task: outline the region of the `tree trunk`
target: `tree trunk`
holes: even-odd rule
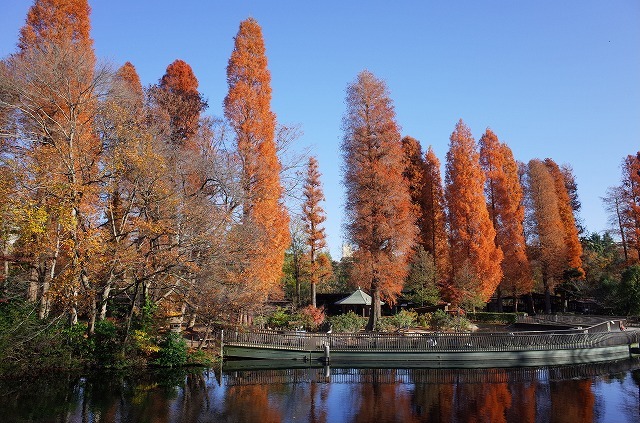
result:
[[[546,280],[543,281],[544,286],[545,302],[545,314],[551,314],[551,300],[550,289]]]
[[[27,293],[27,297],[28,301],[36,303],[39,289],[39,275],[38,268],[34,265],[31,269],[29,279],[29,285]]]
[[[530,315],[532,315],[536,314],[534,301],[533,300],[533,296],[531,292],[530,291],[525,297],[527,313]]]
[[[311,284],[311,289],[312,305],[315,309],[317,307],[316,298],[316,284],[317,283],[313,282]]]
[[[110,294],[111,288],[111,277],[108,282],[104,287],[101,296],[100,311],[99,316],[99,320],[103,321],[106,317],[107,311],[107,305]]]
[[[134,312],[139,290],[140,282],[136,280],[135,283],[134,294],[130,304],[129,310],[127,316],[125,328],[125,332],[122,344],[122,354],[124,355],[129,335],[132,322],[133,314]]]
[[[8,257],[9,253],[9,247],[6,243],[3,249],[3,258],[4,256],[3,264],[3,268],[2,283],[0,286],[0,297],[4,297],[6,294],[8,286],[9,273],[10,269]]]
[[[503,312],[503,304],[502,291],[500,287],[498,287],[496,291],[497,301],[497,311],[501,313]]]
[[[628,258],[627,244],[622,217],[619,207],[619,202],[617,198],[613,201],[615,201],[616,214],[621,237],[621,242],[623,249],[625,263],[629,263]]]
[[[192,309],[191,315],[188,323],[187,328],[194,328],[196,324],[198,315],[198,307],[194,308],[196,309]]]
[[[376,283],[374,283],[372,290],[372,301],[369,319],[366,327],[366,331],[374,331],[381,316],[381,307],[380,294]]]
[[[60,232],[61,228],[59,224],[57,228],[56,241],[56,245],[53,258],[52,257],[51,267],[49,270],[48,275],[45,275],[44,280],[42,286],[42,292],[40,308],[39,312],[39,316],[42,320],[47,317],[50,309],[50,301],[48,293],[50,286],[50,282],[54,279],[56,270],[57,263],[57,259],[59,255],[61,239],[60,241]]]
[[[518,312],[518,300],[516,290],[514,284],[513,293],[513,312],[516,313]]]

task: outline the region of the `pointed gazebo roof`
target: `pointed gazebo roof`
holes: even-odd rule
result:
[[[348,296],[340,300],[335,302],[336,305],[363,305],[370,306],[372,302],[371,296],[367,294],[359,288]]]

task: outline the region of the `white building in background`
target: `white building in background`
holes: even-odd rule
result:
[[[342,258],[351,258],[353,255],[353,251],[354,251],[353,247],[349,244],[343,243],[342,246]]]

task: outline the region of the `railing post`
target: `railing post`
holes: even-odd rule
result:
[[[224,357],[223,349],[224,345],[224,329],[221,329],[220,338],[220,356],[222,360]]]

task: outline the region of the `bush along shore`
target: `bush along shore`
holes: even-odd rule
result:
[[[49,319],[39,319],[36,305],[25,301],[13,301],[0,305],[0,376],[11,376],[35,374],[45,370],[74,370],[100,368],[117,369],[121,368],[202,366],[212,366],[218,358],[214,350],[201,350],[189,348],[184,338],[181,334],[163,330],[157,325],[158,319],[153,318],[155,311],[152,307],[145,307],[142,313],[129,323],[123,320],[110,318],[96,322],[94,334],[88,335],[86,323],[69,325],[63,315]]]

